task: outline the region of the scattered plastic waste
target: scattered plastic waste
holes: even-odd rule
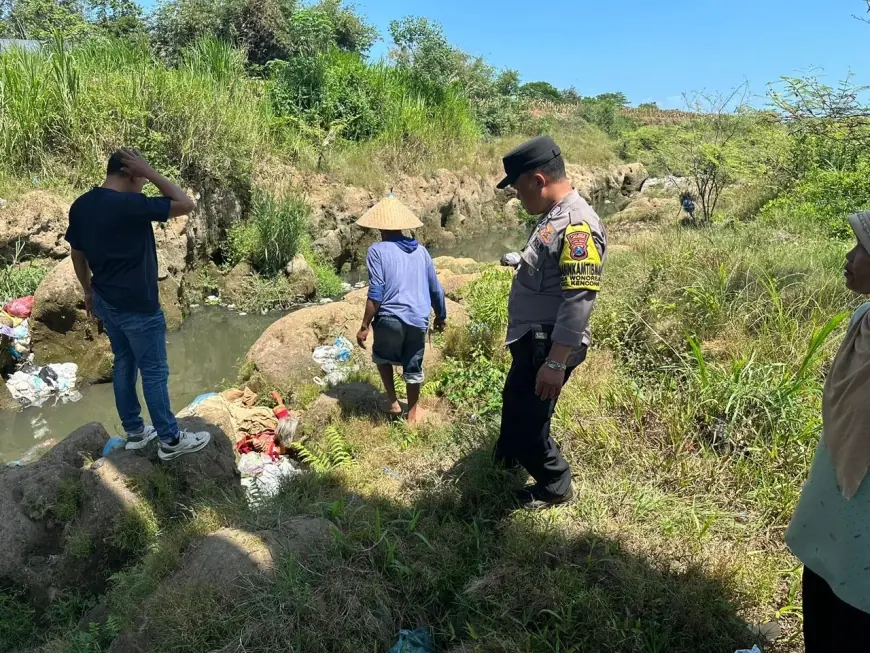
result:
[[[384,467],[383,470],[385,474],[398,481],[402,481],[402,478],[396,473],[388,467]]]
[[[7,466],[12,467],[21,467],[33,463],[42,457],[50,449],[58,443],[55,439],[48,439],[37,444],[30,448],[26,453],[22,455],[20,459],[7,463]]]
[[[30,352],[31,343],[28,320],[24,319],[18,326],[13,327],[9,327],[5,325],[0,325],[0,334],[8,337],[12,341],[9,346],[9,350],[13,357],[20,361],[27,358]]]
[[[319,303],[322,305],[333,303],[333,300],[330,298],[322,298]]]
[[[102,451],[102,455],[103,457],[107,456],[114,451],[119,449],[123,449],[126,444],[126,439],[119,437],[113,437],[106,442]]]
[[[341,289],[342,293],[347,293],[353,289],[353,286],[349,283],[343,283]]]
[[[235,310],[236,306],[235,304],[229,304],[228,303],[227,308],[231,310]]]
[[[400,630],[398,641],[390,651],[390,653],[435,653],[435,647],[427,630],[422,627],[412,631],[408,630]]]
[[[13,317],[25,319],[30,317],[33,309],[34,297],[32,296],[26,296],[10,301],[3,306],[3,311]]]
[[[357,370],[358,366],[349,365],[352,355],[352,344],[345,337],[341,336],[335,339],[334,345],[326,345],[315,348],[312,358],[321,368],[325,375],[324,377],[315,377],[314,382],[323,387],[340,383],[346,380],[352,372]]]
[[[220,305],[220,298],[217,296],[213,295],[209,295],[205,300],[205,304],[211,306]]]
[[[8,203],[8,201],[4,199],[0,199],[0,209],[2,209],[6,207]]]
[[[243,316],[247,316],[247,313],[245,312],[240,312],[239,315],[240,316],[245,317]]]
[[[511,252],[504,255],[501,259],[501,265],[508,267],[518,267],[522,261],[520,254],[515,252]]]
[[[196,309],[200,307],[200,305],[198,304],[191,304],[190,307],[190,309]]]
[[[268,455],[257,453],[247,453],[242,455],[238,466],[242,476],[241,485],[246,488],[249,502],[253,505],[258,504],[262,499],[272,497],[278,494],[283,483],[303,473],[288,457],[282,456],[276,461],[272,461]]]
[[[743,649],[735,651],[735,653],[762,653],[762,652],[756,644],[751,650],[749,649]]]
[[[365,281],[359,281],[361,282],[357,282],[354,286],[356,289],[360,289],[366,287],[366,285],[367,285]]]
[[[78,366],[72,363],[52,364],[40,368],[27,365],[10,376],[5,384],[14,398],[25,407],[32,406],[40,407],[54,395],[55,400],[63,403],[76,402],[82,398],[75,388]]]

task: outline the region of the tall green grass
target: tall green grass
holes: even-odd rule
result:
[[[158,168],[191,181],[207,176],[230,181],[246,174],[255,155],[268,145],[271,114],[262,84],[245,76],[239,54],[227,45],[212,41],[199,43],[188,51],[180,68],[170,68],[154,59],[145,45],[129,41],[92,39],[74,47],[57,40],[36,54],[14,49],[0,54],[0,167],[10,174],[63,177],[78,187],[94,180],[104,167],[107,153],[120,145],[136,147]]]

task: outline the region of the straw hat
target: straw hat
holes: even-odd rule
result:
[[[421,228],[423,224],[405,205],[390,193],[390,194],[365,213],[357,222],[358,226],[372,229],[400,231]]]

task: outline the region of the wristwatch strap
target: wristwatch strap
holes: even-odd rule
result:
[[[548,359],[547,359],[544,364],[547,368],[560,371],[567,371],[567,365]]]

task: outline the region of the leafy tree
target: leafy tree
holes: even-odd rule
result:
[[[656,102],[646,102],[638,105],[638,110],[656,111],[660,110]]]
[[[410,16],[390,23],[389,29],[394,45],[391,55],[398,68],[406,70],[428,85],[445,89],[452,86],[459,89],[469,101],[477,121],[486,132],[497,135],[508,132],[515,128],[522,112],[516,99],[520,89],[518,72],[512,70],[498,71],[481,57],[474,57],[450,45],[445,36],[441,25],[426,18]]]
[[[161,52],[170,59],[177,59],[186,46],[204,37],[217,38],[247,49],[250,63],[261,65],[275,59],[287,60],[291,57],[325,52],[334,47],[340,50],[364,53],[370,48],[376,37],[376,32],[357,14],[339,0],[325,0],[308,7],[302,7],[297,0],[167,0],[155,11],[152,28],[152,38]]]
[[[710,222],[718,205],[722,190],[735,179],[735,175],[741,164],[740,148],[736,147],[739,137],[749,128],[748,85],[745,84],[726,95],[695,94],[692,98],[686,97],[686,103],[692,112],[700,116],[682,129],[670,155],[671,162],[685,169],[691,181],[693,194],[701,206],[701,221]]]
[[[80,36],[89,30],[85,13],[86,7],[82,0],[0,0],[0,34],[9,38],[17,38],[43,40],[50,39],[55,32],[59,32],[68,37]]]
[[[589,122],[599,127],[611,135],[616,136],[627,126],[627,121],[621,114],[622,110],[629,104],[625,95],[620,92],[603,94],[593,97],[588,97],[580,99],[580,115]]]
[[[542,101],[560,102],[564,99],[562,93],[554,86],[547,82],[540,81],[527,83],[521,86],[518,93],[523,97],[531,100]]]
[[[141,6],[134,0],[89,0],[89,20],[99,31],[114,37],[122,37],[144,33],[146,29]]]

